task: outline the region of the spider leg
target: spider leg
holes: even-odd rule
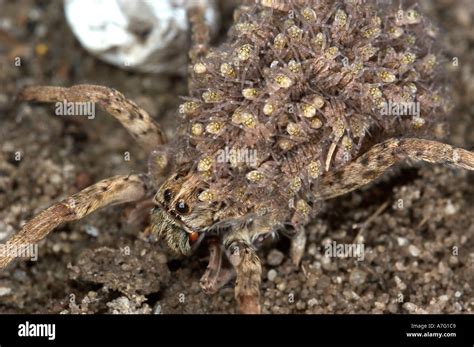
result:
[[[408,159],[415,160],[420,160],[435,164],[442,164],[470,170],[474,170],[474,152],[459,148],[454,147],[450,145],[435,141],[412,138],[405,138],[403,139],[390,139],[380,144],[374,146],[356,160],[333,172],[328,172],[322,176],[315,190],[315,198],[319,200],[330,199],[344,194],[359,188],[373,181],[383,174],[387,169],[396,164]]]
[[[205,10],[206,12],[205,4],[201,1],[197,1],[197,3],[193,3],[188,10],[188,18],[191,25],[191,34],[192,46],[190,50],[189,55],[191,62],[194,65],[200,57],[204,56],[207,52],[209,48],[210,36],[209,32],[209,28],[205,21]]]
[[[239,309],[241,313],[252,314],[257,314],[261,313],[260,296],[261,277],[262,269],[260,260],[257,255],[255,250],[245,238],[246,237],[239,238],[237,234],[232,233],[224,240],[224,244],[227,250],[227,255],[236,272],[235,297],[238,303]]]
[[[7,241],[9,249],[23,249],[37,243],[45,237],[55,228],[62,223],[81,219],[94,211],[106,206],[141,200],[146,196],[148,190],[147,177],[142,175],[125,175],[117,176],[105,179],[51,206],[34,217],[24,225],[20,231]],[[0,269],[5,268],[14,258],[14,257],[4,253],[0,255]]]
[[[206,294],[213,294],[215,293],[226,284],[235,276],[235,272],[231,269],[226,268],[222,268],[223,254],[218,238],[211,238],[208,243],[210,255],[209,262],[206,270],[200,280],[200,285],[203,290]]]
[[[95,85],[77,85],[69,88],[48,86],[30,86],[23,89],[18,96],[19,100],[27,101],[50,102],[90,102],[97,103],[120,122],[128,131],[131,135],[145,150],[150,151],[160,144],[166,143],[166,138],[159,126],[144,109],[141,108],[135,103],[116,90],[107,87]]]

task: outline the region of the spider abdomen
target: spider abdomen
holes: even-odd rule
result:
[[[191,95],[179,110],[185,117],[184,127],[186,145],[196,152],[198,158],[193,166],[216,197],[229,201],[240,210],[251,210],[263,205],[275,210],[306,213],[319,176],[344,165],[356,158],[370,145],[396,135],[434,136],[448,111],[445,93],[439,82],[438,63],[432,47],[436,30],[414,9],[402,10],[397,7],[381,6],[354,0],[345,2],[320,1],[304,5],[295,0],[283,9],[258,5],[241,8],[238,19],[230,30],[227,41],[217,48],[211,50],[198,62],[191,67]]]

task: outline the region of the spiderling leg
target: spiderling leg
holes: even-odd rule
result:
[[[412,138],[406,138],[402,139],[390,139],[380,144],[374,146],[356,160],[333,172],[329,172],[322,176],[315,189],[315,198],[321,200],[334,198],[359,188],[373,181],[383,174],[390,167],[407,159],[420,160],[435,164],[442,164],[470,170],[474,170],[474,152],[459,148],[454,147],[450,145],[434,141]]]
[[[10,239],[7,243],[10,249],[21,249],[39,242],[45,237],[55,228],[62,223],[81,219],[94,211],[106,206],[123,203],[141,200],[146,196],[148,188],[146,175],[122,175],[105,179],[55,204],[38,214],[25,224],[21,230]],[[5,268],[14,258],[8,254],[0,254],[0,269]]]
[[[18,95],[18,100],[45,102],[92,102],[97,103],[120,122],[128,131],[131,135],[145,150],[150,151],[160,144],[166,143],[166,139],[158,124],[153,120],[147,112],[132,101],[125,98],[123,94],[114,89],[102,86],[92,85],[77,85],[69,88],[46,86],[32,86],[24,88]]]

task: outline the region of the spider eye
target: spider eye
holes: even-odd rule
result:
[[[188,206],[185,202],[181,200],[176,205],[176,209],[179,213],[183,214],[188,212],[189,211],[189,207]]]
[[[171,200],[172,196],[172,191],[170,189],[166,189],[164,192],[164,199],[167,203],[168,202]]]

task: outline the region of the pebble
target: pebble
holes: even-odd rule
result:
[[[386,305],[384,303],[380,302],[375,302],[374,304],[375,308],[382,311],[385,310]]]
[[[405,283],[397,276],[395,276],[394,279],[396,283],[398,289],[402,290],[402,291],[406,289],[407,287]]]
[[[11,235],[14,231],[13,227],[11,225],[7,224],[2,221],[0,221],[0,241],[4,240],[5,239]]]
[[[448,215],[452,215],[456,214],[458,210],[453,204],[450,199],[448,201],[445,208],[445,214]]]
[[[408,243],[408,239],[403,237],[397,237],[397,242],[399,246],[406,246]]]
[[[324,255],[321,259],[321,264],[323,269],[326,270],[330,270],[331,264],[331,259],[329,257],[325,256]]]
[[[296,308],[299,310],[304,310],[306,307],[306,303],[302,301],[298,301],[296,304]]]
[[[407,302],[403,304],[403,308],[409,312],[416,312],[417,308],[418,309],[417,305],[414,304],[410,302]]]
[[[0,287],[0,297],[3,296],[9,295],[11,292],[12,291],[11,288],[7,287]]]
[[[394,303],[390,303],[388,306],[388,311],[391,313],[397,313],[398,311],[398,305]]]
[[[313,299],[308,300],[307,304],[310,308],[311,307],[318,305],[318,300],[315,298],[311,298]]]
[[[442,307],[440,308],[444,308],[444,307],[449,300],[449,296],[444,294],[445,295],[441,295],[438,299],[439,301],[439,305]]]
[[[410,254],[411,255],[415,257],[418,257],[420,254],[420,250],[414,245],[410,245],[408,248],[408,250]]]
[[[267,257],[267,263],[271,266],[277,266],[281,264],[284,258],[284,254],[281,252],[275,249],[274,249],[270,251]]]
[[[313,255],[311,256],[315,256],[318,252],[318,249],[316,245],[317,244],[311,243],[308,247],[308,251],[307,249],[308,254]]]
[[[354,269],[351,273],[349,279],[350,283],[353,285],[357,286],[361,285],[366,282],[365,281],[367,277],[367,276],[366,272],[363,271],[358,269]]]
[[[158,260],[159,264],[166,264],[168,262],[167,255],[164,253],[160,253],[155,256],[159,259]]]
[[[277,276],[277,271],[273,269],[272,269],[268,271],[267,276],[268,280],[272,282],[274,281]]]
[[[52,184],[59,185],[62,181],[62,179],[60,175],[58,174],[52,174],[50,177],[50,181]]]
[[[91,236],[96,237],[97,237],[99,233],[97,228],[91,225],[87,224],[84,228],[86,233]]]
[[[395,269],[398,271],[405,271],[406,269],[406,268],[402,262],[401,261],[397,261],[395,264]]]

